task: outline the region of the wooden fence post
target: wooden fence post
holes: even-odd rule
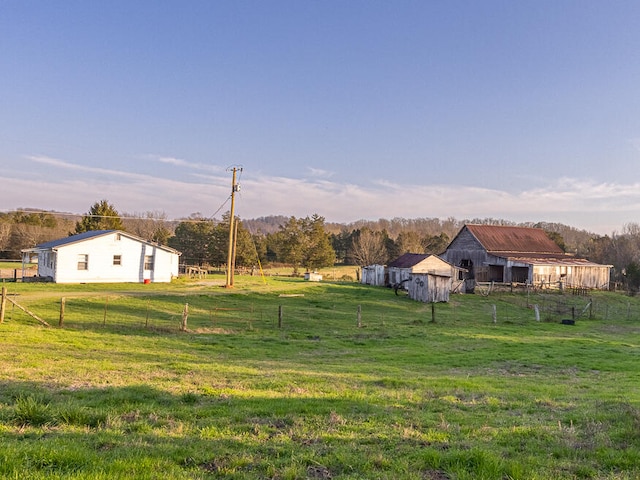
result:
[[[181,327],[181,331],[186,331],[187,329],[188,309],[188,303],[185,303],[184,309],[183,310]]]
[[[65,312],[65,307],[66,301],[65,297],[62,297],[60,303],[60,311],[59,322],[58,326],[62,328],[64,320]]]
[[[497,323],[497,308],[495,304],[493,304],[492,307],[492,311],[493,323]]]
[[[2,288],[1,294],[0,307],[0,323],[3,323],[5,314],[6,306],[7,289],[4,285]]]

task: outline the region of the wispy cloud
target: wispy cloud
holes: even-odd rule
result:
[[[34,162],[59,168],[69,170],[94,174],[108,175],[126,178],[137,179],[149,178],[146,174],[141,174],[112,169],[108,169],[99,167],[94,167],[77,164],[61,160],[46,156],[36,155],[38,156],[25,156],[26,159]]]
[[[219,173],[224,171],[224,168],[218,165],[206,164],[188,161],[180,158],[158,155],[150,154],[144,156],[151,161],[156,161],[165,164],[179,167],[194,170],[213,172]]]
[[[369,184],[342,183],[321,177],[303,179],[252,174],[245,169],[241,181],[242,187],[237,197],[237,213],[243,218],[276,215],[303,217],[317,213],[329,221],[350,222],[360,219],[435,217],[439,218],[454,217],[460,219],[492,217],[515,221],[555,221],[601,233],[609,233],[640,217],[640,183],[615,184],[575,178],[560,178],[543,186],[512,193],[502,190],[446,184],[411,185],[382,181]],[[80,165],[47,156],[28,156],[26,160],[51,167],[52,171],[47,180],[24,177],[0,178],[3,188],[0,194],[0,203],[4,209],[31,207],[83,213],[98,199],[107,198],[121,212],[164,211],[169,218],[183,218],[194,212],[211,215],[224,205],[230,195],[230,178],[227,171],[220,175],[198,174],[194,182],[154,175]],[[73,177],[64,173],[70,171],[77,172]],[[169,161],[177,166],[180,159]]]
[[[307,167],[307,169],[309,173],[312,177],[321,178],[330,178],[334,176],[335,172],[330,171],[322,169],[311,167]]]

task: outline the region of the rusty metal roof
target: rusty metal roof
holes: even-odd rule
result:
[[[512,254],[508,255],[502,255],[502,257],[512,261],[525,263],[533,265],[560,266],[573,266],[596,267],[603,267],[610,268],[610,265],[597,264],[586,259],[567,254],[562,255],[552,254],[539,254],[535,255],[529,254]]]
[[[510,253],[549,254],[564,255],[563,250],[552,240],[547,235],[542,229],[524,227],[489,225],[483,225],[469,224],[465,226],[470,232],[481,244],[489,253]]]

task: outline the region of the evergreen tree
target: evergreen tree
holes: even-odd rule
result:
[[[325,230],[324,218],[314,213],[313,216],[302,219],[290,218],[285,224],[280,227],[280,231],[272,235],[270,243],[275,250],[278,260],[291,264],[294,268],[294,273],[298,273],[298,268],[315,269],[326,266],[332,266],[335,262],[335,252],[331,244],[329,236]]]
[[[215,238],[214,230],[215,226],[213,221],[192,216],[189,220],[181,222],[175,229],[175,235],[169,239],[168,243],[170,247],[174,248],[182,253],[182,262],[189,265],[200,265],[209,264],[211,260],[210,246]]]
[[[307,217],[302,221],[303,236],[305,247],[303,251],[302,264],[306,269],[311,270],[323,267],[334,265],[336,260],[336,254],[331,244],[329,236],[325,230],[325,218],[315,214],[311,218]]]
[[[124,228],[122,221],[119,214],[113,205],[109,204],[107,200],[102,200],[97,202],[91,207],[86,215],[84,215],[80,221],[76,222],[75,233],[83,233],[88,231],[101,230],[123,230]]]

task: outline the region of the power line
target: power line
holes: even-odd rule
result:
[[[200,222],[204,220],[214,220],[214,218],[225,206],[229,201],[231,197],[229,195],[214,213],[203,219],[191,219],[187,218],[171,219],[161,217],[129,215],[125,214],[119,215],[106,215],[86,214],[62,212],[31,209],[20,210],[22,209],[0,211],[0,213],[9,215],[16,214],[23,214],[27,215],[31,214],[38,215],[42,214],[57,217],[69,217],[73,218],[77,217],[82,218],[86,217],[93,218],[116,219],[118,218],[126,220],[147,220],[171,222]]]

